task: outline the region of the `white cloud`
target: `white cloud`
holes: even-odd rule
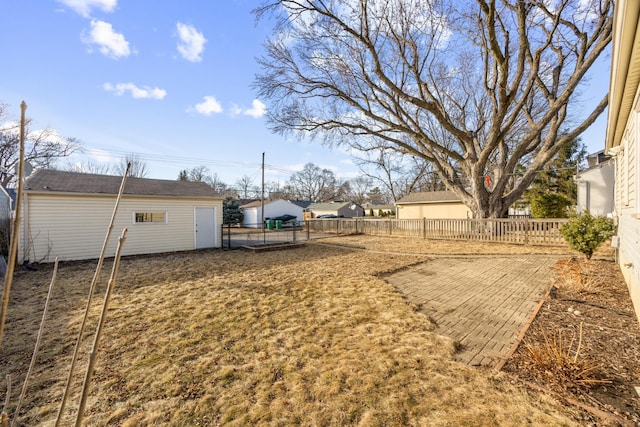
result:
[[[91,11],[94,8],[102,10],[104,12],[111,12],[115,9],[117,4],[117,0],[58,0],[58,2],[72,9],[77,13],[86,18],[90,17]]]
[[[240,115],[245,115],[250,116],[254,118],[259,118],[263,116],[266,112],[266,106],[262,102],[255,98],[252,102],[252,108],[244,109],[236,104],[232,104],[229,113],[232,117],[236,117]]]
[[[243,111],[241,107],[236,104],[232,104],[231,108],[230,106],[229,114],[233,117],[237,117],[238,115],[242,114]]]
[[[126,92],[130,92],[132,97],[136,99],[153,99],[162,100],[166,95],[166,91],[157,87],[153,88],[146,86],[141,88],[132,83],[118,83],[114,85],[110,83],[105,83],[103,86],[104,90],[115,93],[116,95],[121,96]]]
[[[112,25],[103,21],[95,20],[91,20],[91,29],[88,34],[83,34],[82,39],[83,42],[90,45],[94,44],[99,46],[99,50],[104,55],[116,59],[123,57],[129,56],[131,52],[129,44],[123,35],[114,31]]]
[[[204,46],[207,40],[202,33],[198,31],[194,26],[178,22],[176,25],[178,33],[179,42],[177,48],[182,57],[188,61],[193,62],[200,62],[202,59],[202,54],[204,50]]]
[[[246,115],[250,116],[254,118],[259,118],[263,116],[266,112],[266,106],[262,102],[257,99],[254,99],[252,103],[252,108],[243,111],[243,114]]]
[[[196,104],[193,108],[189,108],[188,111],[194,111],[202,115],[209,116],[218,113],[222,113],[223,109],[219,102],[212,96],[205,96],[203,102]]]
[[[66,145],[68,142],[66,138],[61,135],[54,129],[44,128],[46,129],[28,129],[28,138],[31,140],[37,140],[48,143],[59,145]],[[19,121],[8,121],[0,124],[0,132],[16,137],[20,136],[20,128],[21,126]]]

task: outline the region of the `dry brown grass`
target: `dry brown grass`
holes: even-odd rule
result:
[[[85,416],[86,425],[348,425],[371,426],[436,425],[572,425],[571,411],[545,395],[512,384],[503,377],[451,361],[452,341],[432,334],[430,322],[403,299],[401,295],[378,275],[429,259],[422,255],[393,255],[311,245],[289,251],[260,253],[209,251],[124,259],[113,296]],[[21,415],[21,425],[53,425],[93,269],[94,263],[68,263],[60,265],[41,353]],[[23,381],[50,275],[50,266],[43,266],[39,271],[20,274],[14,283],[7,330],[0,354],[0,378],[11,372],[15,384]],[[64,425],[68,425],[75,410],[82,374],[78,374]],[[365,246],[398,250],[388,240],[368,237]],[[96,322],[99,301],[89,322]],[[85,352],[78,365],[87,364]]]
[[[609,280],[601,274],[597,274],[598,264],[591,260],[586,260],[581,263],[576,263],[572,258],[558,262],[555,273],[555,278],[554,283],[559,288],[564,288],[579,295],[592,294],[597,294],[601,292],[604,287],[604,281]]]
[[[328,237],[314,241],[318,243],[325,243],[375,251],[392,252],[412,254],[462,255],[478,255],[543,254],[570,254],[575,253],[567,247],[492,243],[472,241],[460,241],[429,239],[421,239],[389,236],[349,235],[350,236]]]
[[[565,388],[578,388],[587,389],[596,384],[606,384],[612,382],[607,379],[601,378],[598,372],[602,366],[587,356],[581,355],[582,335],[582,323],[578,332],[570,337],[564,336],[562,330],[541,331],[544,341],[539,343],[526,343],[526,347],[533,363],[543,372],[552,378],[554,382]]]

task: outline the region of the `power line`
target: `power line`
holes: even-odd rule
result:
[[[184,157],[165,154],[160,154],[136,152],[93,147],[91,148],[85,148],[81,153],[94,156],[103,156],[105,153],[117,157],[123,158],[132,155],[146,161],[169,164],[191,164],[221,167],[237,168],[240,167],[251,169],[255,169],[254,175],[256,177],[262,167],[261,163],[256,163],[232,161],[190,157]],[[269,164],[265,164],[264,168],[269,171],[287,174],[289,177],[299,171]],[[351,178],[341,177],[335,175],[336,179],[343,180],[347,180]]]

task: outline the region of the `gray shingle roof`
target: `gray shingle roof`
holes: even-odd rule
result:
[[[461,202],[460,198],[456,194],[451,191],[441,191],[421,192],[411,193],[397,201],[396,200],[396,204],[428,203],[447,202]]]
[[[352,204],[352,202],[329,202],[323,203],[317,202],[319,203],[313,203],[309,204],[307,208],[312,211],[316,210],[319,211],[336,211],[345,206],[346,205]]]
[[[258,200],[257,201],[253,201],[243,205],[239,206],[240,208],[244,209],[256,207],[261,207],[262,205],[262,201]],[[266,205],[270,203],[272,201],[265,200],[264,203]]]
[[[309,207],[312,203],[311,201],[299,200],[291,200],[291,204],[292,203],[304,209]]]
[[[25,181],[25,191],[39,192],[117,195],[122,181],[122,176],[117,176],[90,174],[44,169],[37,171]],[[129,177],[126,181],[124,195],[183,197],[188,198],[220,198],[209,185],[202,182],[194,182],[138,178]]]

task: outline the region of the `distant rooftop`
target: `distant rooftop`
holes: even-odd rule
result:
[[[445,191],[441,191],[421,192],[411,193],[397,201],[396,200],[396,204],[428,203],[443,202],[461,202],[460,198],[452,191],[447,190]]]

